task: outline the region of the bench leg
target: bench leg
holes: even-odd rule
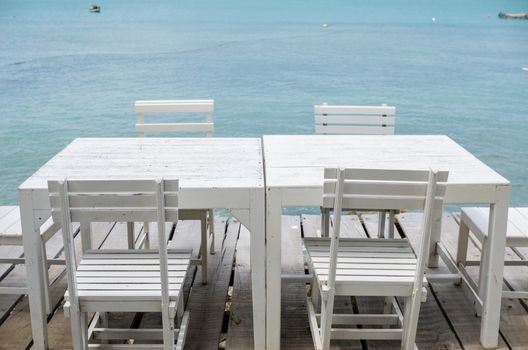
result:
[[[465,266],[467,261],[467,253],[469,237],[469,229],[467,225],[461,220],[460,225],[458,238],[457,251],[457,257],[456,261],[457,265],[461,265]]]
[[[484,239],[482,243],[481,258],[481,260],[479,272],[478,287],[478,292],[479,296],[483,301],[484,294],[483,296],[485,278],[486,280],[485,274],[489,265],[488,251],[489,249],[488,245],[489,243],[489,239],[485,238]]]

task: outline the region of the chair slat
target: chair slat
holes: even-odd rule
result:
[[[369,125],[375,125],[379,126],[382,125],[391,126],[395,125],[395,117],[390,117],[375,115],[368,116],[356,115],[315,115],[315,124],[338,124]]]
[[[210,132],[214,131],[214,123],[209,123],[154,123],[144,124],[136,123],[136,131],[139,132]]]
[[[420,170],[383,169],[363,169],[359,168],[357,169],[347,168],[345,171],[345,180],[385,181],[394,182],[398,181],[405,182],[428,182],[428,171]],[[336,179],[337,169],[335,168],[325,168],[324,173],[324,179]],[[448,172],[444,171],[438,170],[438,182],[441,183],[446,182],[448,177]]]
[[[214,111],[214,100],[151,100],[149,101],[136,101],[134,106],[136,113],[210,113]]]
[[[335,134],[368,135],[392,135],[395,131],[394,124],[395,126],[395,107],[381,106],[350,106],[328,105],[314,105],[315,121],[315,132],[318,134]]]
[[[345,115],[349,114],[368,115],[383,115],[392,116],[395,114],[396,108],[393,106],[359,106],[337,105],[314,105],[314,114],[338,114]]]

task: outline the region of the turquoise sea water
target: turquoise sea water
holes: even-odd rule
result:
[[[15,203],[17,186],[74,138],[84,136],[134,136],[133,101],[137,99],[215,98],[216,136],[256,136],[280,133],[313,133],[313,105],[322,102],[341,104],[389,104],[397,106],[397,134],[447,134],[513,182],[512,203],[528,205],[528,74],[520,69],[528,66],[528,21],[499,20],[497,12],[528,11],[526,0],[376,0],[160,0],[156,1],[124,0],[97,0],[103,11],[99,14],[88,13],[90,1],[50,0],[1,0],[0,5],[0,204]]]

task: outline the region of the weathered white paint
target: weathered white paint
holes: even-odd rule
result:
[[[47,334],[44,307],[43,278],[39,263],[42,254],[38,246],[38,228],[50,215],[50,205],[46,181],[66,177],[70,179],[144,179],[150,176],[179,179],[180,190],[179,207],[185,209],[225,208],[247,214],[249,229],[251,233],[252,284],[254,308],[255,349],[265,349],[265,311],[266,304],[264,226],[264,187],[263,164],[260,139],[252,138],[85,138],[75,140],[23,183],[19,188],[23,234],[30,283],[29,290],[33,337],[37,350],[46,349]]]
[[[490,230],[494,249],[489,251],[491,264],[483,268],[491,278],[486,278],[487,292],[483,294],[483,310],[481,341],[486,348],[497,346],[503,266],[507,211],[509,200],[509,182],[447,136],[439,135],[267,135],[263,137],[267,195],[267,294],[267,338],[268,345],[275,349],[280,347],[280,276],[281,272],[280,249],[280,222],[281,208],[289,206],[322,206],[324,168],[336,167],[372,169],[402,169],[427,170],[431,168],[450,172],[444,199],[445,203],[478,203],[489,204],[493,209],[489,215],[494,217]],[[430,266],[434,267],[441,217],[439,208],[434,218]]]

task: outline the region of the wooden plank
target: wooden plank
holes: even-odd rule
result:
[[[321,215],[302,215],[303,231],[304,237],[320,237],[321,219]],[[349,215],[343,215],[342,220],[341,233],[342,237],[360,237],[361,224],[357,218]],[[336,296],[334,304],[334,312],[340,314],[353,314],[353,304],[355,300],[345,296]],[[362,349],[362,345],[360,341],[354,340],[333,340],[331,343],[331,349]]]
[[[441,309],[428,287],[428,297],[425,303],[421,303],[416,340],[418,348],[431,348],[433,343],[435,349],[462,349],[454,332],[450,327],[449,322],[443,314]],[[360,216],[365,225],[367,233],[370,237],[376,237],[378,232],[379,216],[377,213],[370,214],[366,213]],[[400,341],[387,342],[383,348],[379,343],[369,341],[369,349],[400,349]],[[366,305],[364,312],[383,312],[383,299],[378,299],[377,301]],[[398,232],[395,228],[395,237],[400,237]],[[388,228],[388,218],[385,227],[387,233]]]
[[[286,349],[305,349],[310,348],[313,344],[309,327],[306,303],[306,295],[307,291],[304,283],[282,283],[281,292],[281,347]],[[281,246],[282,274],[304,274],[304,261],[301,249],[301,233],[300,218],[297,216],[282,216],[281,228],[282,232],[281,237],[282,241]]]
[[[226,343],[226,348],[230,350],[245,350],[254,348],[253,327],[252,292],[250,262],[250,233],[245,226],[241,226],[236,249],[235,268],[235,272],[233,284],[232,300],[230,312],[230,319]]]
[[[201,279],[201,268],[197,271],[189,298],[187,309],[190,313],[190,317],[189,332],[187,336],[186,349],[214,349],[218,348],[222,326],[226,300],[233,263],[234,256],[240,225],[238,222],[227,225],[227,233],[225,229],[226,225],[225,220],[223,226],[215,222],[215,242],[217,245],[217,253],[209,256],[208,269],[208,284],[204,285],[200,283]]]
[[[395,115],[395,106],[361,106],[339,105],[314,105],[314,114],[348,114],[371,115]]]
[[[10,315],[0,328],[0,339],[3,339],[0,343],[0,349],[24,349],[31,343],[31,333],[29,308],[27,295],[21,298],[17,297],[19,301],[14,307]],[[3,283],[12,284],[16,283],[21,285],[25,284],[26,278],[26,271],[24,265],[17,265],[4,280]],[[50,292],[52,303],[52,308],[57,307],[66,288],[66,282],[64,279],[56,283],[50,288]],[[62,249],[62,237],[60,232],[47,242],[47,250],[48,256],[59,257]],[[65,267],[59,266],[52,266],[49,271],[49,275],[50,281],[55,281]]]
[[[442,283],[430,283],[430,289],[433,295],[429,296],[437,298],[440,302],[439,306],[445,314],[450,322],[451,326],[464,349],[482,349],[480,342],[480,323],[481,319],[475,316],[475,309],[461,288],[452,284]],[[414,248],[419,247],[421,224],[421,214],[415,213],[405,213],[398,215],[397,219],[400,225],[411,242]],[[442,242],[448,249],[453,254],[456,249],[458,230],[458,225],[453,226],[452,216],[445,213],[442,222]],[[509,349],[502,336],[500,336],[498,349]],[[440,271],[445,271],[446,267],[441,262]],[[432,334],[429,342],[433,342],[435,338]],[[508,311],[503,308],[503,313]],[[471,258],[472,251],[469,256]]]
[[[126,224],[98,223],[92,224],[92,243],[94,248],[100,248],[104,249],[115,248],[119,246],[126,247],[127,242],[126,235]],[[49,350],[60,349],[67,347],[72,347],[70,321],[70,319],[65,316],[61,305],[48,323],[49,345]],[[55,295],[59,303],[62,304],[62,298],[67,287],[67,281],[64,277],[52,291],[52,295]],[[114,315],[114,318],[123,326],[131,322],[133,315],[121,315]],[[75,241],[77,257],[80,258],[81,251],[80,242],[80,236],[77,236]]]
[[[195,259],[199,257],[201,241],[200,232],[200,221],[194,220],[179,220],[169,243],[169,249],[192,249],[192,257]],[[144,328],[162,328],[161,319],[159,313],[145,313],[140,316],[141,318],[139,327]],[[200,268],[196,266],[190,266],[183,288],[184,305],[187,305],[190,293],[197,271]],[[226,222],[225,218],[215,218],[215,228],[218,227],[225,229]],[[156,237],[153,242],[154,247],[156,247],[158,243]],[[151,227],[152,232],[156,232],[155,227]]]

